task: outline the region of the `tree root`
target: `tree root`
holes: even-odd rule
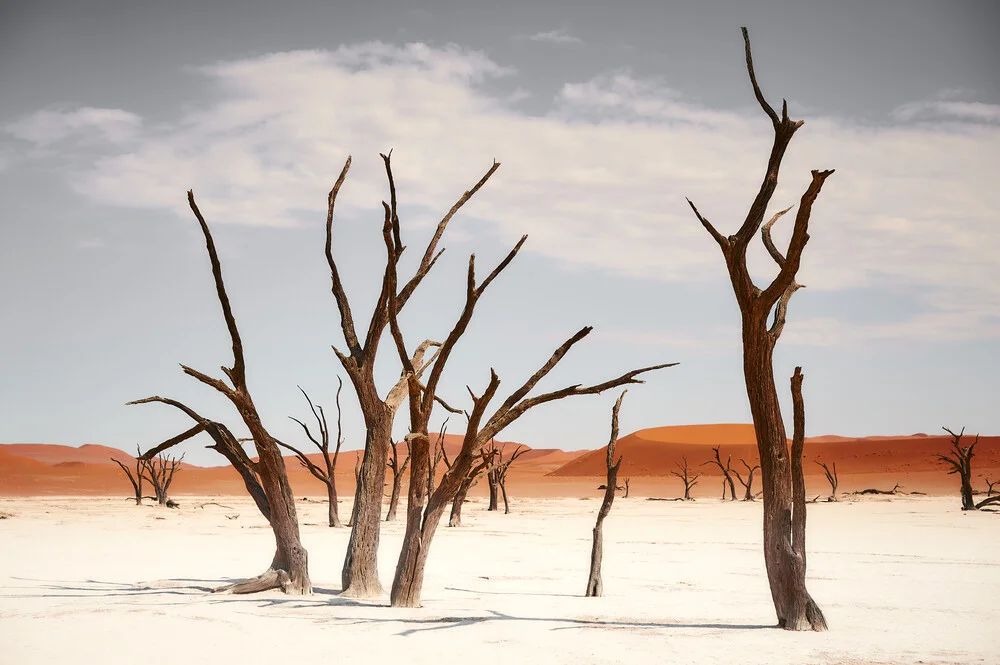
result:
[[[244,594],[255,593],[272,589],[280,588],[283,592],[287,592],[290,582],[290,577],[284,569],[269,569],[259,576],[213,589],[212,593],[235,594]]]

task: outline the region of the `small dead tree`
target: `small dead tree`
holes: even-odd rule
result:
[[[607,481],[604,498],[598,513],[595,526],[593,530],[593,538],[590,567],[585,596],[590,597],[597,597],[603,595],[603,583],[601,575],[601,567],[603,555],[603,523],[610,512],[615,496],[617,481],[617,476],[623,457],[619,455],[617,462],[613,461],[619,429],[618,419],[621,405],[627,389],[618,398],[612,410],[611,423],[611,434],[607,449],[606,461],[607,471]]]
[[[300,390],[307,402],[316,422],[320,438],[317,440],[305,422],[290,416],[290,418],[301,426],[306,436],[320,451],[324,467],[317,466],[303,451],[281,441],[276,441],[279,445],[294,453],[301,465],[305,468],[317,479],[324,483],[328,496],[328,526],[338,528],[343,527],[339,514],[335,472],[340,450],[343,443],[340,400],[340,394],[344,384],[338,375],[338,388],[336,392],[335,403],[337,410],[337,433],[336,444],[332,457],[330,453],[330,440],[328,424],[322,406],[315,406],[306,392],[299,386]]]
[[[750,466],[746,461],[741,458],[740,461],[744,466],[747,472],[747,479],[745,482],[738,471],[733,470],[733,473],[745,490],[743,501],[751,501],[755,500],[755,495],[752,489],[754,474],[760,467],[758,465]]]
[[[830,502],[837,502],[838,500],[837,492],[838,484],[838,478],[836,464],[834,461],[832,464],[832,468],[824,462],[816,461],[816,463],[823,468],[826,478],[831,486],[831,493],[827,500]]]
[[[722,500],[725,500],[726,492],[728,486],[731,502],[736,500],[735,488],[732,476],[731,461],[731,456],[728,456],[725,465],[721,462],[720,445],[712,448],[714,459],[704,463],[703,465],[714,464],[719,468],[723,475],[723,483]]]
[[[690,489],[697,484],[697,479],[703,474],[699,473],[692,477],[690,474],[689,464],[686,456],[682,456],[682,464],[674,463],[680,471],[671,471],[671,474],[681,479],[684,484],[684,500],[694,500],[690,495]]]
[[[144,464],[141,459],[141,455],[137,445],[137,456],[135,459],[135,467],[134,471],[116,458],[111,458],[124,472],[128,478],[134,490],[136,505],[141,505],[142,501],[142,492],[143,470]]]
[[[978,442],[979,434],[975,436],[974,442],[967,446],[961,445],[961,439],[964,434],[964,428],[957,434],[946,428],[942,428],[951,435],[951,449],[948,453],[936,455],[939,461],[950,466],[949,474],[959,474],[961,482],[962,510],[974,510],[1000,501],[1000,495],[993,497],[989,496],[978,504],[973,500],[971,460],[974,456],[974,449]],[[990,491],[992,494],[992,484],[990,484]]]
[[[448,527],[459,527],[462,525],[461,518],[462,507],[467,497],[469,491],[488,470],[491,466],[494,455],[485,451],[480,452],[467,476],[462,481],[452,501],[452,506],[450,514]],[[450,462],[448,465],[449,470],[453,467]]]
[[[802,196],[786,254],[777,249],[771,237],[771,226],[791,208],[777,212],[766,225],[761,226],[776,188],[782,159],[793,136],[804,122],[789,119],[786,102],[782,104],[780,116],[766,100],[758,85],[754,70],[748,33],[743,29],[747,70],[756,100],[771,121],[774,136],[766,173],[745,219],[736,234],[724,237],[689,199],[691,210],[721,249],[742,319],[743,370],[760,458],[764,505],[763,539],[765,566],[779,627],[791,630],[825,630],[826,625],[818,608],[793,578],[794,556],[788,545],[789,516],[792,511],[792,469],[774,376],[773,351],[785,325],[788,301],[801,286],[795,279],[800,265],[803,251],[809,238],[808,227],[813,205],[832,170],[813,170],[811,182]],[[779,268],[777,275],[764,290],[755,285],[748,269],[747,249],[759,229],[766,250]]]
[[[629,492],[630,478],[626,478],[624,482],[625,493],[623,497],[624,498],[628,498],[629,496]]]
[[[994,486],[1000,482],[1000,481],[995,481],[991,482],[988,478],[983,478],[988,487],[987,492],[987,497],[992,497],[994,490]]]
[[[169,499],[168,492],[174,476],[179,467],[184,455],[179,458],[169,457],[161,453],[152,457],[146,457],[140,456],[142,471],[141,475],[153,486],[155,498],[159,505],[166,506]]]
[[[389,505],[387,513],[386,521],[393,521],[396,519],[403,475],[409,463],[410,459],[409,449],[407,445],[407,454],[401,463],[399,459],[398,443],[394,441],[391,445],[391,455],[388,460],[388,465],[393,474],[391,492]]]
[[[515,460],[529,450],[519,445],[508,458],[504,459],[505,442],[498,449],[493,441],[493,448],[490,452],[494,453],[494,460],[488,472],[488,477],[490,484],[490,503],[488,511],[498,511],[497,498],[498,493],[502,496],[504,507],[504,514],[509,514],[509,502],[505,484],[508,471]]]

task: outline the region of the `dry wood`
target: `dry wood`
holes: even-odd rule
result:
[[[947,428],[942,428],[951,435],[951,449],[948,453],[935,455],[939,461],[950,466],[949,474],[956,474],[960,476],[961,486],[962,510],[974,510],[979,508],[974,501],[971,481],[972,475],[971,460],[974,456],[974,449],[978,442],[979,435],[977,434],[973,443],[967,446],[961,445],[961,439],[964,434],[964,426],[960,433],[956,434]]]
[[[816,461],[816,463],[823,468],[826,477],[831,486],[831,493],[827,500],[830,502],[834,502],[838,501],[837,493],[838,481],[837,471],[835,462],[832,463],[832,468],[824,462]]]
[[[135,460],[135,467],[134,471],[116,458],[111,458],[124,472],[128,478],[134,490],[134,498],[136,505],[141,505],[142,501],[142,487],[143,475],[142,473],[144,464],[137,446],[137,456]]]
[[[138,458],[142,468],[141,475],[153,485],[155,498],[159,505],[167,506],[169,498],[168,493],[171,482],[183,459],[184,455],[179,458],[167,457],[162,453],[150,457],[148,453]]]
[[[617,482],[617,476],[622,460],[621,454],[614,462],[615,448],[619,431],[619,414],[622,402],[627,389],[618,398],[612,410],[611,423],[611,434],[606,453],[607,479],[605,494],[594,526],[590,568],[586,588],[585,597],[597,597],[603,595],[603,582],[601,574],[601,567],[603,555],[603,523],[610,512],[614,500]]]
[[[756,497],[752,489],[753,480],[755,471],[759,469],[759,465],[750,466],[746,461],[741,458],[740,461],[746,469],[747,473],[747,479],[745,482],[738,471],[734,469],[733,473],[745,490],[743,501],[753,501]]]
[[[697,474],[692,477],[690,474],[689,464],[686,456],[682,456],[682,463],[674,465],[678,467],[679,471],[671,471],[671,474],[681,479],[684,485],[684,491],[683,500],[693,500],[690,494],[690,489],[697,484],[697,480],[702,474]]]
[[[730,500],[735,502],[736,498],[735,488],[732,476],[731,461],[731,456],[727,457],[727,461],[724,466],[721,461],[720,446],[715,446],[712,449],[715,458],[704,463],[704,465],[710,464],[714,464],[719,468],[723,475],[723,481],[722,500],[725,500],[727,487],[730,494]]]

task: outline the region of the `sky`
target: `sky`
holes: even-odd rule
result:
[[[1000,169],[1000,8],[993,2],[769,2],[613,3],[585,8],[574,2],[453,3],[449,2],[42,2],[0,4],[0,361],[0,441],[148,448],[189,427],[181,413],[159,405],[125,406],[127,401],[155,394],[173,397],[240,431],[238,414],[219,394],[181,373],[180,362],[218,376],[233,361],[201,234],[185,198],[191,188],[215,235],[246,353],[250,389],[267,427],[279,438],[304,443],[293,417],[310,415],[297,385],[332,412],[340,367],[330,345],[344,346],[323,252],[326,195],[350,154],[353,164],[338,201],[333,247],[358,321],[367,322],[382,276],[381,201],[389,196],[379,153],[392,149],[408,275],[439,218],[497,159],[501,168],[449,226],[442,259],[408,305],[401,322],[409,343],[445,337],[461,309],[469,253],[484,275],[524,233],[530,236],[520,255],[488,290],[446,371],[440,394],[461,406],[498,371],[501,398],[523,382],[560,343],[586,324],[595,327],[539,388],[601,381],[640,366],[678,361],[629,390],[621,415],[623,433],[650,426],[751,421],[741,371],[739,315],[718,247],[689,211],[686,196],[725,234],[736,232],[759,186],[772,138],[770,123],[755,101],[746,72],[740,26],[750,30],[758,81],[772,106],[787,98],[790,116],[806,121],[791,143],[769,213],[799,202],[813,169],[835,168],[815,206],[795,295],[774,368],[785,403],[793,367],[804,366],[807,434],[856,436],[939,432],[942,426],[989,434],[1000,433],[1000,191],[994,180]],[[535,447],[594,448],[606,444],[614,392],[538,407],[500,435]],[[363,446],[364,428],[352,390],[342,395],[344,449]],[[384,394],[400,373],[388,336],[376,372]],[[757,242],[749,257],[756,282],[765,287],[776,270]],[[200,440],[186,444],[188,462],[225,463]],[[787,241],[792,215],[774,228],[780,244]]]

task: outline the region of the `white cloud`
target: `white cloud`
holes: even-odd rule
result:
[[[73,177],[78,192],[107,204],[172,209],[187,220],[185,190],[193,187],[214,222],[289,226],[324,217],[326,193],[349,153],[355,162],[341,197],[341,209],[374,209],[386,195],[380,152],[394,147],[394,173],[407,220],[441,213],[497,159],[504,165],[465,210],[507,241],[529,232],[527,249],[570,266],[663,281],[722,279],[725,271],[717,248],[688,210],[683,197],[690,196],[723,233],[736,232],[758,187],[772,139],[769,122],[758,109],[746,114],[709,109],[687,101],[666,86],[619,72],[564,86],[548,115],[528,116],[512,108],[510,100],[487,93],[482,84],[513,72],[477,52],[412,44],[401,48],[376,42],[326,51],[291,52],[213,65],[202,70],[217,86],[216,101],[196,107],[170,124],[143,129],[139,119],[125,111],[85,109],[14,124],[7,131],[42,143],[83,131],[135,139],[125,147],[113,147]],[[906,285],[926,292],[926,317],[885,329],[885,335],[996,336],[987,314],[1000,311],[1000,280],[996,279],[996,257],[1000,251],[1000,188],[994,187],[1000,130],[985,113],[966,113],[966,121],[867,127],[832,118],[807,118],[786,156],[773,208],[796,202],[808,183],[810,169],[836,167],[816,205],[800,279],[813,290]],[[751,265],[773,276],[773,266],[759,247]],[[787,237],[790,221],[775,230]]]
[[[1000,105],[996,105],[974,102],[935,100],[908,103],[895,108],[892,114],[895,119],[901,121],[955,119],[983,122],[1000,122]]]
[[[106,140],[113,142],[122,142],[133,138],[140,128],[141,120],[137,115],[122,110],[86,107],[82,107],[68,111],[43,109],[6,126],[6,131],[14,137],[44,146],[75,136],[96,134]]]
[[[582,43],[581,39],[571,35],[562,29],[553,30],[537,33],[526,38],[531,41],[549,43],[561,45],[577,43]]]

